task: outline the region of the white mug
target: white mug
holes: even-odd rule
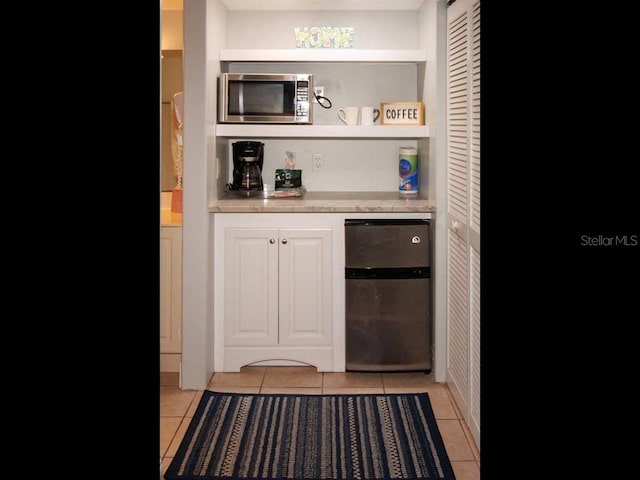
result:
[[[340,107],[338,110],[338,116],[342,122],[348,125],[358,125],[358,120],[360,108],[356,106],[354,107]]]
[[[380,110],[377,108],[369,106],[363,106],[361,109],[361,124],[370,126],[375,124],[378,119],[380,115]]]

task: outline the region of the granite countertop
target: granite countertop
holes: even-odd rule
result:
[[[161,226],[178,227],[182,227],[182,213],[177,213],[172,211],[172,200],[173,192],[169,191],[162,191],[160,194],[160,200]]]
[[[425,198],[418,195],[405,195],[398,192],[307,192],[301,197],[279,198],[262,198],[258,197],[238,198],[222,198],[210,203],[209,211],[215,213],[321,213],[346,212],[395,212],[399,213],[428,212],[435,212],[435,206]]]
[[[182,213],[176,213],[172,212],[170,208],[161,208],[161,226],[182,226]]]

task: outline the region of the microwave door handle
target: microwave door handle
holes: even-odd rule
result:
[[[245,112],[244,107],[244,91],[243,93],[244,88],[244,84],[243,82],[239,82],[238,101],[239,114],[243,116]]]

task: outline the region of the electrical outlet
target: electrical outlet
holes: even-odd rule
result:
[[[323,158],[322,154],[317,153],[312,155],[312,169],[315,171],[321,171],[323,168]]]
[[[314,103],[318,103],[316,96],[324,96],[324,86],[314,86],[313,91],[314,89],[314,95],[315,93],[313,100]]]

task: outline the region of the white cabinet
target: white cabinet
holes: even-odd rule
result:
[[[225,268],[224,283],[225,287],[224,306],[224,330],[225,346],[254,345],[276,345],[278,341],[278,295],[279,289],[278,278],[279,246],[277,229],[229,228],[225,233],[225,243],[224,254]]]
[[[181,346],[182,310],[182,228],[178,226],[161,226],[160,255],[160,370],[167,372],[178,372],[180,368]]]
[[[245,222],[235,222],[221,229],[219,238],[223,238],[224,273],[222,277],[224,292],[223,303],[224,371],[239,371],[240,367],[250,363],[270,361],[293,361],[315,365],[319,371],[330,371],[333,367],[333,230],[330,226],[290,227],[284,224],[271,227],[253,227],[249,217]]]

